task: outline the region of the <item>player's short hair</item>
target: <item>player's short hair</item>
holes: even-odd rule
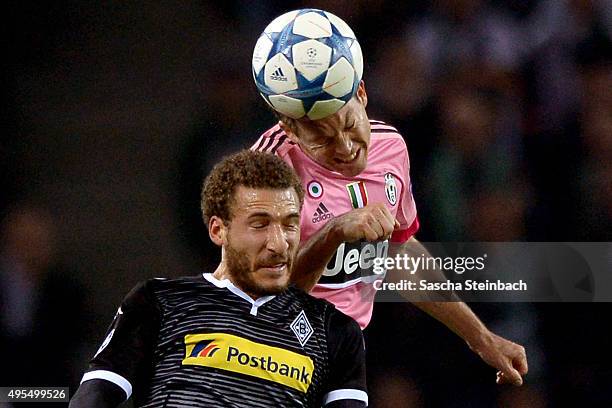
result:
[[[211,216],[218,216],[225,222],[230,222],[233,216],[231,209],[235,198],[235,192],[238,186],[260,189],[286,189],[293,188],[299,198],[299,208],[301,209],[304,198],[304,191],[297,175],[291,167],[278,157],[269,153],[242,150],[242,151],[223,158],[212,170],[205,180],[203,185],[201,199],[201,207],[204,221],[207,225]]]
[[[271,108],[270,108],[274,114],[278,121],[282,122],[283,123],[289,127],[295,134],[296,132],[296,128],[297,128],[296,124],[297,120],[289,117]]]

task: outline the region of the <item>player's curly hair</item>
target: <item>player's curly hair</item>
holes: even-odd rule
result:
[[[206,226],[211,216],[218,216],[225,222],[230,222],[233,216],[231,210],[234,200],[234,195],[238,185],[250,188],[275,189],[285,189],[292,188],[297,192],[300,210],[304,199],[304,191],[298,177],[292,168],[286,164],[283,160],[272,154],[247,150],[244,150],[223,158],[212,170],[205,180],[203,185],[201,197],[201,207],[204,221]]]

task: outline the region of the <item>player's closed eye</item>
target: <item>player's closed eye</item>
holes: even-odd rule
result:
[[[284,228],[288,231],[294,232],[295,231],[299,230],[299,225],[298,223],[290,222],[284,224]]]
[[[260,229],[264,228],[269,224],[267,223],[269,222],[261,220],[263,221],[254,221],[249,224],[250,227],[256,229]]]
[[[320,149],[328,147],[332,145],[332,139],[325,139],[327,140],[323,140],[317,141],[311,144],[310,148],[313,149]]]

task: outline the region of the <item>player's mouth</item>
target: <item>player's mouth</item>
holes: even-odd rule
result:
[[[278,263],[277,263],[261,265],[260,268],[266,271],[274,274],[278,274],[282,273],[286,270],[287,266],[287,262],[280,262]]]
[[[341,159],[337,158],[334,158],[334,160],[337,164],[344,165],[348,165],[352,164],[358,159],[361,154],[362,149],[360,148],[359,148],[349,156],[346,157]]]

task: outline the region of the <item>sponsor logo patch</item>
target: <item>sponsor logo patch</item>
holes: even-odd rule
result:
[[[255,342],[241,337],[224,333],[210,333],[206,334],[190,334],[185,336],[185,357],[182,361],[182,365],[191,365],[209,367],[259,378],[286,386],[297,390],[306,394],[311,384],[314,367],[314,363],[310,357],[288,350]]]
[[[214,355],[220,348],[213,340],[207,339],[199,342],[195,344],[195,345],[191,351],[189,357],[213,357]]]
[[[325,285],[343,285],[348,282],[357,281],[369,282],[379,278],[384,277],[384,273],[377,273],[374,269],[374,260],[377,258],[387,258],[389,246],[388,240],[373,242],[361,241],[350,243],[342,243],[338,248],[336,252],[327,265],[318,283]]]

